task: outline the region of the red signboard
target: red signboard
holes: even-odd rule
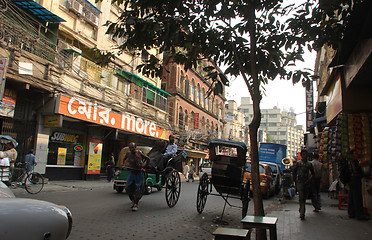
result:
[[[199,113],[194,113],[194,129],[199,129]]]

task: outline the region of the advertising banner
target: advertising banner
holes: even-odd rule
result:
[[[285,145],[278,144],[272,143],[260,143],[259,152],[259,161],[262,162],[271,162],[276,163],[281,166],[282,171],[285,167],[282,162],[282,159],[286,157],[287,146]]]
[[[3,97],[5,85],[5,76],[7,67],[8,59],[9,58],[0,58],[0,101]]]
[[[199,129],[199,113],[194,113],[194,129]]]
[[[112,109],[100,106],[96,103],[89,102],[75,97],[68,97],[63,95],[59,95],[56,104],[56,113],[62,114],[68,116],[78,119],[94,123],[105,126],[127,131],[162,139],[168,139],[171,131],[158,126],[153,121],[145,120],[138,116],[128,113],[120,113],[112,111]]]
[[[58,165],[65,165],[66,161],[66,158],[67,148],[58,148],[57,164]]]
[[[311,82],[309,89],[306,90],[306,131],[307,129],[308,133],[313,125],[314,113],[314,109],[313,92],[313,83]]]
[[[87,174],[100,174],[101,163],[102,153],[102,140],[100,139],[91,138],[89,144],[89,148],[88,165]]]
[[[11,89],[5,88],[5,90],[3,93],[2,101],[0,103],[0,115],[3,116],[10,117],[14,117],[14,114],[16,102],[17,93],[16,91]]]

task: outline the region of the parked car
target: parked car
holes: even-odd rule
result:
[[[282,173],[279,165],[275,163],[269,162],[259,162],[266,164],[270,166],[273,174],[274,180],[275,190],[275,194],[278,194],[280,192],[282,181]]]
[[[200,178],[204,173],[207,173],[209,178],[210,176],[211,178],[211,163],[209,162],[205,162],[201,164],[199,170],[199,174]]]
[[[114,176],[114,181],[113,188],[119,193],[123,192],[124,188],[125,190],[126,182],[128,177],[129,171],[121,168],[124,166],[124,158],[129,149],[128,147],[125,147],[120,151],[116,169]],[[145,194],[149,194],[152,192],[152,188],[155,187],[159,191],[161,191],[161,176],[159,176],[159,181],[156,181],[156,174],[146,174],[145,189]],[[142,151],[146,156],[152,148],[153,147],[145,146],[137,146],[136,149]]]
[[[273,176],[272,171],[269,165],[261,163],[259,163],[260,182],[261,192],[264,198],[268,198],[274,194],[275,189],[274,180]],[[251,169],[251,162],[247,162],[245,165],[245,170],[243,182],[245,183],[249,178],[250,181],[250,189],[252,193]]]
[[[69,237],[72,227],[72,215],[68,208],[44,201],[24,198],[16,198],[12,192],[4,183],[0,182],[0,228],[2,229],[0,232],[0,239],[15,240],[21,239],[34,240],[46,239],[63,240],[67,239]]]

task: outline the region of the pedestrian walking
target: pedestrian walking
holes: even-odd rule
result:
[[[301,160],[297,162],[297,163],[293,170],[293,179],[296,183],[298,193],[299,197],[299,207],[300,219],[303,220],[305,219],[305,210],[306,212],[305,206],[306,200],[309,194],[310,188],[310,184],[311,178],[315,175],[314,170],[312,164],[307,161],[308,154],[307,150],[303,149],[301,152]]]
[[[114,168],[115,166],[114,153],[111,153],[109,156],[109,158],[107,162],[106,163],[107,180],[108,182],[112,182],[111,181],[114,176]]]
[[[190,160],[190,164],[189,169],[187,182],[189,182],[191,179],[193,183],[194,181],[195,165],[193,164],[193,160]]]
[[[150,159],[140,151],[136,149],[136,144],[132,141],[128,146],[130,150],[124,157],[124,165],[128,168],[130,172],[127,179],[127,183],[125,189],[132,203],[131,207],[133,212],[138,210],[138,204],[143,194],[144,178],[144,172],[142,171],[146,166]]]
[[[313,212],[319,212],[321,209],[320,190],[320,184],[324,169],[325,169],[323,164],[319,161],[319,155],[316,153],[314,153],[313,158],[312,164],[314,171],[315,175],[312,177],[311,182],[312,204],[314,208]]]
[[[184,175],[186,180],[188,180],[188,178],[189,166],[186,164],[184,168]]]

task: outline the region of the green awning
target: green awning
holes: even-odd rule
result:
[[[130,80],[135,84],[141,87],[147,87],[153,90],[157,93],[165,97],[170,97],[171,95],[163,90],[148,82],[135,74],[129,72],[122,69],[116,69],[116,73]]]

